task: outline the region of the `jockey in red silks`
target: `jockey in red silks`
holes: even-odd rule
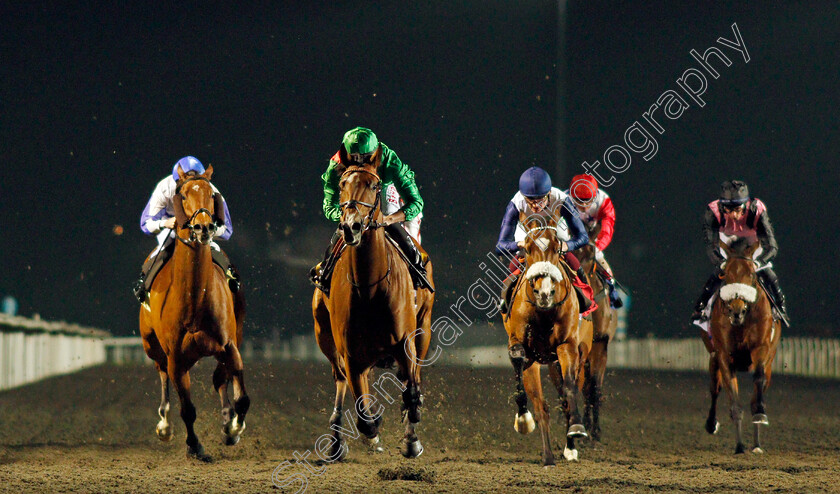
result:
[[[610,243],[614,232],[615,218],[615,211],[612,201],[605,191],[599,188],[597,181],[592,175],[582,174],[573,177],[570,187],[566,192],[572,199],[578,211],[580,217],[588,232],[591,232],[600,225],[600,231],[595,242],[595,261],[602,270],[609,292],[610,303],[615,309],[624,306],[615,287],[612,270],[604,256],[604,251]]]
[[[505,314],[508,310],[510,293],[520,272],[521,257],[517,258],[517,253],[523,246],[527,233],[524,227],[519,221],[520,212],[525,213],[527,217],[538,216],[551,217],[557,220],[557,231],[561,241],[561,247],[565,261],[577,274],[573,282],[579,297],[581,316],[585,316],[597,309],[591,287],[585,283],[580,263],[571,251],[586,245],[589,240],[587,233],[570,198],[560,189],[553,187],[548,173],[539,167],[532,167],[525,171],[519,179],[519,191],[509,202],[502,222],[500,235],[496,247],[496,253],[511,259],[511,275],[505,280],[499,307],[501,313]]]
[[[789,327],[785,298],[779,284],[778,277],[772,269],[772,260],[777,254],[778,246],[766,207],[761,200],[750,196],[747,184],[739,180],[723,181],[719,199],[709,203],[705,211],[703,223],[704,240],[706,245],[707,254],[715,267],[714,272],[707,281],[696,303],[694,312],[691,317],[692,322],[703,329],[703,337],[709,347],[707,330],[708,318],[706,309],[711,298],[721,285],[723,268],[726,259],[720,247],[720,241],[730,245],[734,240],[743,239],[750,245],[760,242],[760,246],[753,255],[757,274],[768,291],[773,305],[780,319]]]

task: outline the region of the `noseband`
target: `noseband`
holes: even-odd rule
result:
[[[373,204],[353,199],[339,203],[339,207],[342,212],[346,208],[351,208],[356,209],[359,205],[371,208],[364,221],[363,226],[362,233],[371,228],[375,229],[386,226],[373,220],[380,203],[380,190],[381,180],[377,174],[361,167],[350,167],[342,174],[342,178],[354,173],[366,173],[375,177],[377,181],[373,188],[376,194]]]

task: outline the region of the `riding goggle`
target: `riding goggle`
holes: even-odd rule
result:
[[[743,203],[741,204],[723,204],[722,203],[721,208],[724,213],[729,213],[737,211],[741,211],[745,209],[746,205],[747,204]]]
[[[368,153],[363,154],[353,153],[348,155],[349,160],[354,163],[359,164],[366,164],[371,162],[376,151]]]
[[[536,198],[530,198],[526,197],[525,199],[529,206],[533,209],[542,209],[546,207],[548,203],[548,195],[542,197]]]

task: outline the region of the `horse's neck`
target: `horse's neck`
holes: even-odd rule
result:
[[[347,250],[351,276],[354,283],[363,286],[371,285],[382,279],[387,273],[390,268],[390,261],[387,249],[387,242],[383,229],[379,228],[369,230],[364,233],[365,237],[361,244]]]
[[[184,287],[185,292],[196,292],[204,290],[208,283],[212,274],[212,257],[210,245],[199,245],[195,247],[184,245],[176,240],[177,244],[173,256],[173,284],[176,283]]]

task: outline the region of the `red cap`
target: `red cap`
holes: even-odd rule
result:
[[[570,188],[570,194],[572,198],[581,202],[587,202],[594,198],[598,190],[598,184],[596,179],[591,175],[585,174],[581,174],[573,177]]]

